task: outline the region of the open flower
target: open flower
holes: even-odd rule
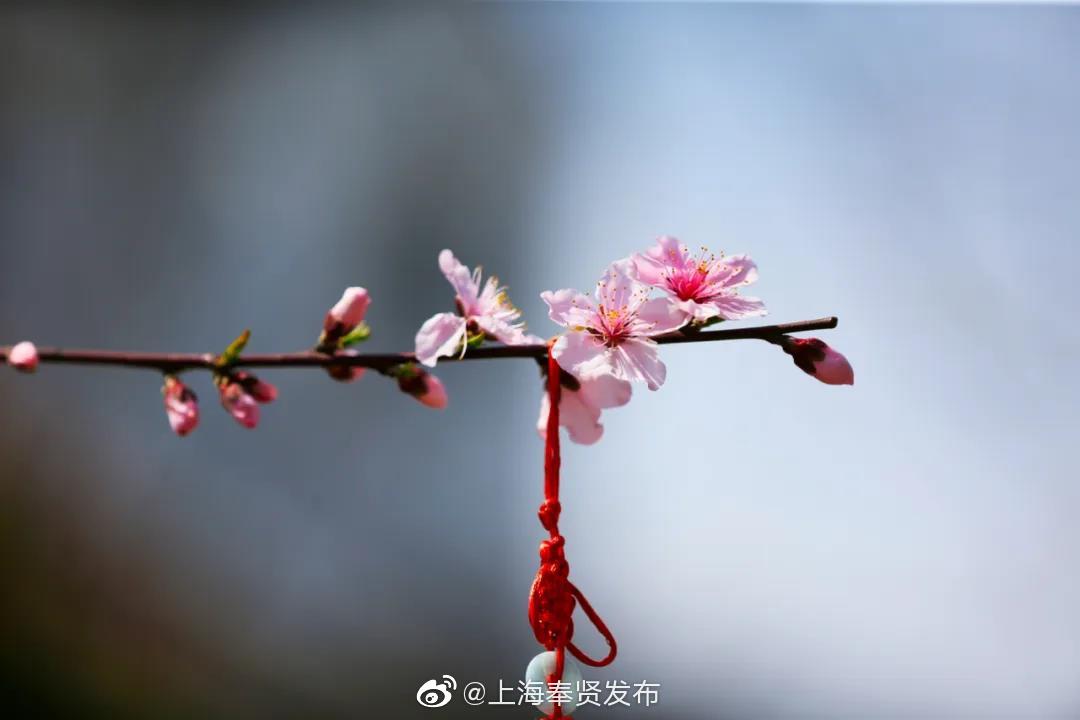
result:
[[[7,360],[10,365],[16,369],[21,371],[30,373],[36,370],[39,360],[38,352],[35,345],[31,342],[27,341],[23,341],[16,344],[9,350]]]
[[[195,393],[176,377],[171,375],[166,375],[162,389],[164,404],[169,424],[172,430],[178,435],[182,437],[187,435],[197,427],[199,419],[199,410]]]
[[[472,272],[455,258],[451,250],[443,250],[439,256],[440,269],[455,290],[458,313],[439,313],[430,318],[422,325],[415,338],[416,360],[427,366],[434,367],[438,358],[463,353],[469,341],[475,337],[498,340],[509,345],[539,343],[543,340],[527,334],[523,323],[519,321],[522,312],[511,304],[504,288],[499,286],[497,278],[492,276],[481,286],[481,271],[479,267]]]
[[[846,357],[833,349],[829,345],[817,338],[791,338],[785,336],[777,343],[791,356],[796,366],[823,383],[837,385],[854,385],[854,371]]]
[[[757,278],[756,264],[746,255],[729,256],[708,254],[704,248],[699,256],[692,255],[687,247],[674,237],[665,236],[658,239],[657,243],[643,254],[632,255],[635,275],[640,281],[668,292],[694,321],[702,322],[715,318],[735,320],[765,315],[767,311],[762,301],[756,298],[738,295],[738,289],[754,282]]]
[[[602,436],[604,427],[600,422],[601,410],[622,406],[629,402],[632,392],[631,384],[606,373],[589,380],[578,381],[571,376],[564,378],[560,394],[559,413],[559,424],[567,429],[570,439],[576,443],[587,445],[597,442]],[[542,394],[537,429],[541,439],[546,439],[550,402],[546,391]]]
[[[595,290],[596,303],[587,296],[574,290],[545,291],[540,297],[549,305],[549,318],[570,330],[554,344],[552,351],[559,364],[583,383],[607,373],[620,380],[645,382],[652,391],[658,389],[666,378],[666,368],[659,358],[656,343],[651,338],[677,329],[687,322],[688,314],[667,298],[648,299],[649,287],[628,275],[629,261],[623,260],[612,264]]]

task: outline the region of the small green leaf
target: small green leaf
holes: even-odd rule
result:
[[[360,323],[358,326],[339,340],[339,347],[344,348],[367,340],[371,334],[371,328],[364,323]]]
[[[217,367],[227,367],[237,361],[245,348],[250,338],[251,334],[250,329],[245,329],[237,338],[230,343],[216,361]]]

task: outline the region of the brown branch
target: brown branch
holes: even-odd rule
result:
[[[176,372],[195,369],[212,370],[217,368],[215,354],[130,352],[122,351],[65,349],[52,347],[38,347],[38,354],[40,363],[54,363],[148,368],[164,372]],[[330,355],[311,350],[289,353],[243,355],[229,367],[365,367],[383,371],[403,363],[416,362],[414,353],[365,353],[353,355],[340,353]],[[726,328],[693,332],[679,331],[655,338],[659,344],[675,344],[750,339],[773,340],[790,333],[836,328],[838,320],[835,316],[812,320],[753,327]],[[442,358],[439,363],[487,359],[526,358],[541,359],[547,354],[546,344],[509,346],[501,345],[468,349],[463,357]],[[12,346],[2,346],[0,350],[0,359],[6,360]]]

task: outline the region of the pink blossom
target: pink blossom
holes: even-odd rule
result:
[[[819,339],[815,338],[791,338],[785,337],[780,342],[782,348],[790,355],[797,366],[823,383],[835,385],[854,385],[854,371],[847,358]]]
[[[187,435],[197,427],[199,420],[199,413],[196,394],[175,377],[171,376],[166,376],[162,390],[168,421],[171,428],[176,434],[182,437]]]
[[[439,379],[422,368],[412,364],[407,364],[396,368],[392,373],[396,378],[400,389],[413,397],[426,406],[437,409],[444,409],[448,403],[448,397],[445,387]]]
[[[737,295],[739,289],[757,280],[756,264],[746,255],[727,256],[707,254],[705,247],[699,256],[693,256],[685,245],[673,237],[665,236],[658,239],[657,243],[645,253],[632,256],[636,276],[640,281],[668,292],[677,300],[679,306],[697,322],[718,318],[736,320],[765,315],[766,311],[761,299]]]
[[[347,334],[357,327],[363,321],[370,302],[369,292],[364,287],[349,287],[344,292],[341,298],[328,312],[324,322],[324,333],[330,337],[339,338]]]
[[[481,289],[481,271],[479,267],[470,273],[469,269],[457,260],[450,250],[443,250],[439,256],[439,267],[454,289],[458,313],[440,313],[431,317],[422,325],[415,338],[416,359],[426,366],[434,367],[438,358],[463,353],[471,336],[479,335],[511,345],[541,343],[542,339],[526,334],[524,323],[519,322],[521,313],[509,300],[505,288],[499,286],[497,278],[489,277]]]
[[[240,384],[235,382],[225,382],[219,389],[221,404],[232,417],[242,426],[251,429],[255,428],[258,424],[260,411],[256,399],[246,392]]]
[[[579,382],[571,378],[571,384],[577,387],[568,387],[565,381],[561,390],[559,408],[559,424],[567,428],[570,439],[574,442],[587,445],[596,443],[603,435],[603,425],[599,422],[602,410],[622,406],[629,402],[632,392],[632,385],[609,374],[604,374]],[[550,402],[546,391],[541,398],[540,414],[537,423],[537,430],[542,440],[546,438]]]
[[[568,289],[542,292],[541,297],[549,305],[549,317],[555,322],[568,328],[569,332],[558,339],[552,350],[560,365],[579,380],[584,381],[609,373],[619,380],[645,382],[652,391],[659,388],[665,380],[666,368],[659,358],[654,337],[677,329],[688,321],[687,314],[667,298],[648,299],[649,287],[629,275],[629,261],[624,260],[612,264],[595,290],[596,302],[582,293]]]
[[[22,341],[13,346],[8,353],[8,363],[13,367],[24,372],[33,372],[36,370],[39,360],[38,352],[35,345],[31,342],[27,341]]]

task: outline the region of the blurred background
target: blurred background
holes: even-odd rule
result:
[[[230,9],[13,2],[0,11],[0,341],[146,350],[216,351],[247,326],[256,352],[311,346],[326,310],[350,283],[372,290],[370,350],[409,349],[420,322],[453,302],[435,261],[441,247],[498,274],[539,335],[555,333],[537,293],[562,286],[589,289],[609,261],[647,247],[658,234],[755,257],[773,322],[838,314],[841,327],[822,336],[854,362],[856,387],[816,384],[773,347],[753,342],[667,348],[668,384],[605,416],[606,437],[594,447],[565,447],[563,526],[574,576],[621,641],[617,663],[586,678],[660,682],[660,706],[581,710],[580,718],[1068,718],[1080,713],[1080,492],[1075,481],[1080,330],[1076,327],[1080,158],[1080,11],[1071,7],[601,4],[234,6]],[[376,374],[343,386],[314,371],[265,373],[282,394],[251,433],[220,412],[208,377],[190,378],[203,403],[202,427],[183,441],[169,433],[154,372],[47,366],[32,377],[0,372],[0,690],[5,717],[351,718],[368,716],[535,717],[527,708],[418,708],[415,691],[432,676],[515,684],[537,649],[525,616],[536,561],[542,449],[534,431],[540,391],[536,365],[526,361],[442,367],[452,404],[434,413]],[[603,644],[579,621],[579,643],[597,653]]]

